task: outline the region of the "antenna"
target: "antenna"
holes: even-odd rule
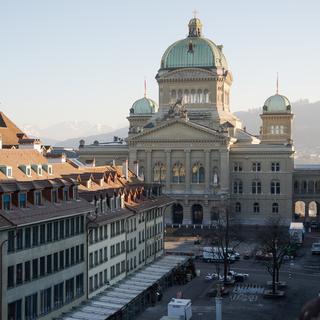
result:
[[[144,96],[146,99],[147,94],[147,90],[146,77],[144,80]]]
[[[279,80],[278,73],[277,71],[277,75],[276,88],[276,94],[278,94],[279,90]]]

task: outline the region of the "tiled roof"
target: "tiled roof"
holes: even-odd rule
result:
[[[26,135],[2,112],[0,112],[0,134],[2,138],[2,143],[4,147],[15,145],[18,145],[19,138],[20,138]]]
[[[84,200],[75,200],[71,201],[56,203],[52,203],[46,200],[42,206],[38,206],[32,205],[28,203],[28,208],[23,209],[17,207],[13,207],[13,210],[8,211],[0,210],[0,217],[7,220],[14,225],[20,225],[31,224],[35,222],[39,222],[44,221],[50,219],[56,219],[61,217],[68,216],[77,215],[82,213],[91,212],[94,210],[94,206],[90,204]]]
[[[151,209],[152,208],[156,208],[174,203],[174,201],[173,199],[168,197],[168,196],[163,195],[153,199],[146,199],[139,203],[130,204],[126,204],[126,207],[137,212],[140,212]]]

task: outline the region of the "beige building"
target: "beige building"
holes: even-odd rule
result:
[[[166,224],[185,225],[213,225],[221,214],[228,207],[234,219],[245,224],[263,223],[268,214],[279,214],[289,222],[292,217],[292,176],[294,168],[294,152],[291,129],[293,117],[289,100],[285,97],[277,93],[266,100],[261,111],[261,132],[259,136],[254,136],[247,132],[240,121],[232,112],[230,104],[230,95],[233,78],[223,51],[223,47],[204,37],[202,33],[202,23],[197,17],[189,21],[189,35],[169,46],[162,56],[160,67],[156,77],[159,87],[159,108],[153,100],[144,97],[134,103],[128,116],[129,132],[126,145],[122,145],[122,157],[126,149],[130,168],[136,172],[144,181],[162,184],[164,192],[177,200],[172,210],[166,217]],[[110,161],[110,154],[108,146],[82,146],[79,151],[81,159],[87,159],[89,149],[91,158]]]

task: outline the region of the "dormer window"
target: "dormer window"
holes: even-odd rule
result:
[[[52,192],[52,201],[53,203],[57,203],[58,201],[58,190],[57,189],[53,189]]]
[[[41,206],[42,202],[42,196],[41,191],[35,191],[35,205],[40,206]]]
[[[9,194],[4,194],[2,200],[3,198],[3,204],[2,206],[3,210],[10,210],[11,208],[11,195]]]
[[[37,174],[40,176],[42,176],[43,172],[42,168],[43,167],[39,166],[37,168]]]
[[[77,200],[78,198],[79,200],[78,192],[78,188],[79,187],[75,186],[73,188],[73,199]]]
[[[27,204],[27,197],[26,193],[19,193],[19,198],[18,196],[19,202],[19,207],[22,208],[26,208]]]
[[[68,201],[69,199],[69,195],[68,188],[64,188],[63,191],[63,199],[64,201]]]
[[[12,172],[12,167],[10,166],[0,166],[0,170],[5,174],[7,178],[12,178],[13,170]]]
[[[29,178],[31,175],[31,168],[32,167],[28,166],[26,168],[26,174]]]
[[[50,175],[54,174],[53,173],[52,165],[48,164],[45,164],[41,167]]]
[[[42,165],[35,165],[37,164],[31,166],[34,171],[37,175],[42,176],[43,172],[42,167]]]

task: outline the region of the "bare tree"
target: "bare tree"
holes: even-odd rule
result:
[[[242,241],[241,235],[239,231],[239,227],[234,224],[230,216],[230,211],[228,207],[225,210],[219,213],[218,219],[216,222],[214,231],[210,233],[207,237],[212,247],[217,248],[219,257],[223,262],[223,282],[226,283],[228,282],[228,274],[230,266],[230,252],[234,251],[236,247],[238,247]],[[217,266],[217,270],[221,269]]]
[[[265,262],[266,267],[272,278],[272,294],[276,294],[277,290],[277,284],[279,284],[279,278],[280,270],[283,264],[284,258],[286,254],[290,244],[290,239],[288,230],[285,227],[283,221],[279,215],[274,215],[266,218],[266,224],[261,230],[258,234],[258,240],[263,254],[271,254],[271,260]]]

